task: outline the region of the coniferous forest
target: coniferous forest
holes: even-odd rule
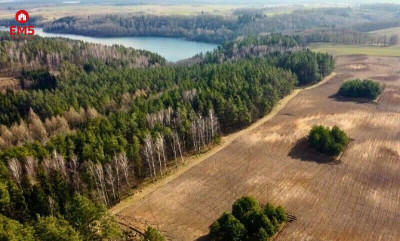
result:
[[[50,240],[110,240],[122,236],[113,218],[106,213],[106,208],[117,203],[145,180],[154,180],[166,174],[169,169],[185,163],[185,157],[197,154],[218,143],[221,136],[246,127],[269,112],[281,98],[289,94],[297,87],[317,82],[332,72],[334,65],[332,55],[314,53],[306,49],[296,37],[273,34],[262,36],[252,36],[225,43],[217,51],[196,57],[202,60],[190,64],[168,65],[162,57],[145,51],[137,51],[119,46],[107,47],[70,40],[37,38],[33,41],[21,41],[17,44],[3,35],[1,41],[0,72],[12,74],[19,80],[20,90],[10,89],[0,94],[0,218],[4,224],[0,229],[11,230],[6,235],[14,235],[15,239],[38,240],[45,236]]]

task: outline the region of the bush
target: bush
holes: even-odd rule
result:
[[[144,241],[165,241],[165,239],[160,232],[156,229],[149,226],[146,231],[144,235]]]
[[[232,214],[225,212],[215,223],[211,225],[210,230],[210,235],[212,236],[213,240],[224,240],[241,241],[245,237],[246,231],[245,226],[235,217]]]
[[[242,221],[246,214],[247,213],[251,211],[255,211],[259,209],[259,205],[257,201],[252,197],[245,196],[237,200],[232,206],[232,214],[237,218]]]
[[[312,148],[321,153],[327,155],[332,156],[336,156],[340,154],[344,149],[348,143],[348,137],[344,131],[342,131],[339,127],[335,126],[330,130],[328,127],[320,126],[314,126],[310,132],[308,138],[310,144]]]
[[[382,92],[382,88],[379,83],[369,80],[362,80],[356,79],[354,80],[346,81],[341,87],[339,90],[338,94],[345,97],[356,98],[365,98],[373,100],[377,98]]]
[[[256,199],[247,196],[239,199],[232,205],[232,214],[225,212],[210,228],[210,235],[213,240],[219,241],[226,240],[257,241],[263,241],[267,240],[275,234],[280,228],[281,224],[287,221],[286,214],[282,206],[275,208],[272,204],[268,204],[263,207],[260,206]]]

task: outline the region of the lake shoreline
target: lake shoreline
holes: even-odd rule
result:
[[[175,63],[182,60],[190,58],[200,53],[210,51],[218,47],[218,44],[216,44],[187,40],[183,38],[165,37],[147,37],[143,36],[133,37],[94,37],[82,35],[57,33],[44,32],[43,28],[35,28],[35,35],[43,37],[58,37],[65,38],[98,44],[102,44],[110,46],[115,45],[119,45],[140,50],[144,50],[156,53],[165,58],[169,62]],[[0,31],[9,31],[9,29],[5,27],[0,27]]]

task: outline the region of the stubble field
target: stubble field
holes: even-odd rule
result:
[[[274,117],[255,129],[235,140],[229,145],[168,183],[163,185],[144,197],[131,203],[116,214],[118,220],[123,224],[142,230],[151,225],[158,228],[170,240],[203,240],[208,232],[208,227],[225,211],[229,210],[234,200],[244,195],[254,195],[261,203],[271,202],[277,205],[283,205],[290,214],[295,216],[295,220],[287,224],[281,232],[276,236],[275,240],[371,240],[394,241],[400,240],[400,118],[400,58],[353,56],[337,57],[336,68],[337,75],[318,87],[300,92]],[[314,124],[337,125],[348,133],[352,140],[345,152],[338,161],[331,163],[309,151],[303,139]],[[335,94],[344,80],[355,77],[371,78],[385,84],[385,89],[378,101],[373,103],[337,98]]]

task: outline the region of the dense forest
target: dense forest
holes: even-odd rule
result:
[[[90,16],[90,18],[82,17],[64,17],[44,26],[44,30],[50,32],[69,33],[94,36],[100,36],[104,37],[111,36],[152,36],[175,37],[184,37],[188,39],[209,42],[215,42],[220,43],[235,36],[237,25],[235,18],[232,16],[227,17],[211,15],[201,15],[188,17],[184,16],[155,16],[147,15],[139,16],[106,15],[102,16]]]
[[[185,162],[185,156],[200,153],[219,141],[220,136],[245,127],[271,111],[275,104],[297,86],[317,82],[333,70],[333,59],[330,55],[313,53],[301,47],[297,38],[280,35],[265,35],[267,36],[243,38],[243,46],[271,45],[273,49],[292,49],[287,51],[268,51],[261,55],[247,55],[222,62],[206,61],[188,66],[163,66],[163,59],[158,56],[119,47],[110,47],[110,55],[105,60],[94,54],[80,59],[69,51],[59,52],[64,48],[76,49],[82,47],[103,50],[109,47],[86,45],[82,43],[58,39],[36,39],[36,44],[45,44],[42,49],[51,46],[62,46],[50,48],[49,53],[66,53],[66,60],[54,65],[44,64],[45,69],[35,65],[20,71],[21,91],[8,90],[0,95],[0,218],[15,230],[21,229],[34,239],[45,233],[51,232],[55,237],[71,237],[63,240],[106,240],[119,237],[120,233],[113,219],[106,213],[105,208],[118,202],[134,188],[145,180],[154,180],[166,174],[168,170]],[[22,53],[40,53],[35,45],[22,41],[15,48]],[[147,66],[133,64],[141,53],[151,60],[150,68],[131,68]],[[232,45],[227,43],[217,51],[227,53]],[[127,57],[120,62],[114,51]],[[9,72],[10,65],[2,65],[3,72]],[[38,223],[49,224],[44,231]],[[51,71],[55,65],[58,73],[54,75]],[[6,38],[1,43],[9,43]],[[11,58],[6,50],[6,58]]]
[[[280,32],[288,34],[295,33],[315,28],[327,29],[326,34],[330,41],[340,40],[332,37],[329,30],[346,28],[349,32],[345,34],[351,36],[357,35],[370,36],[362,33],[374,30],[399,26],[399,11],[393,11],[390,4],[382,8],[381,12],[376,12],[368,5],[357,8],[321,8],[301,10],[296,10],[289,13],[278,14],[269,16],[258,9],[243,9],[235,11],[232,15],[224,16],[205,14],[190,16],[114,15],[99,15],[87,17],[75,17],[71,16],[58,19],[50,23],[45,23],[44,30],[50,32],[69,33],[93,36],[152,36],[183,37],[187,39],[200,41],[220,43],[240,36],[255,35],[262,33]],[[353,38],[348,37],[345,43]],[[367,42],[374,42],[372,39]],[[355,43],[359,40],[354,39]],[[390,39],[391,35],[386,37]]]
[[[287,36],[280,34],[272,34],[267,35],[251,36],[239,38],[233,41],[227,41],[213,51],[197,55],[190,59],[178,62],[179,65],[190,65],[196,63],[220,63],[229,62],[241,59],[250,59],[256,57],[267,57],[268,62],[273,65],[286,69],[288,69],[297,75],[299,85],[305,85],[317,82],[323,77],[331,73],[334,67],[334,60],[331,55],[320,53],[314,53],[305,48],[299,36]]]

